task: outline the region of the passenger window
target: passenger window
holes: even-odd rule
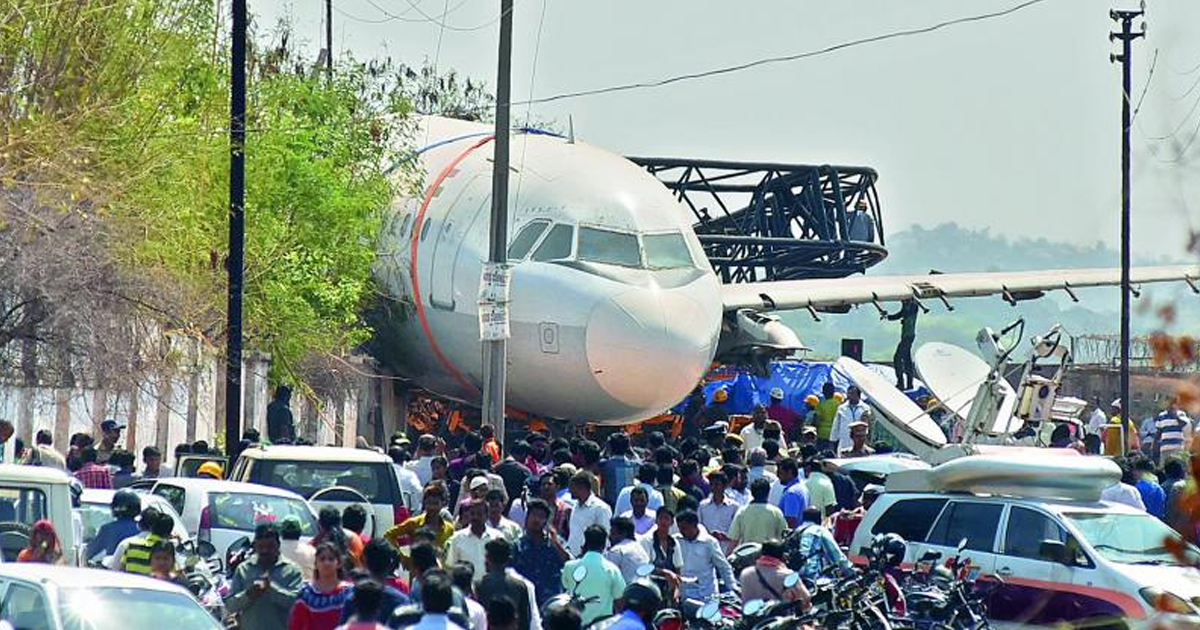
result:
[[[430,230],[431,222],[432,218],[427,218],[423,224],[421,233],[420,237],[420,241],[424,242],[428,235]]]
[[[948,547],[956,547],[963,538],[967,539],[967,549],[984,552],[992,552],[1001,514],[1004,505],[988,503],[954,502],[948,506],[935,526],[927,542]]]
[[[573,226],[564,224],[558,224],[551,229],[531,258],[536,261],[550,261],[570,258],[572,250]]]
[[[641,267],[641,257],[637,236],[633,234],[584,227],[580,229],[578,256],[579,260],[630,267]]]
[[[531,222],[524,227],[513,240],[510,245],[508,251],[508,260],[519,260],[524,259],[550,223],[547,221],[538,220]]]
[[[668,234],[652,234],[643,236],[646,251],[647,267],[654,269],[661,269],[690,267],[694,264],[686,241],[683,235],[679,233],[672,233]]]
[[[159,484],[153,491],[153,493],[161,496],[168,501],[178,514],[184,514],[185,498],[186,491],[182,488],[176,486]]]
[[[1066,543],[1066,534],[1064,529],[1044,514],[1023,507],[1013,507],[1010,512],[1005,538],[1004,555],[1030,559],[1041,559],[1039,553],[1041,543],[1045,540],[1053,540]]]
[[[22,584],[13,584],[8,590],[0,607],[0,618],[8,621],[17,630],[49,630],[51,626],[44,597],[38,590]]]
[[[872,534],[887,533],[894,533],[911,542],[924,542],[931,526],[947,501],[943,499],[912,499],[914,500],[899,501],[888,508],[871,529]]]

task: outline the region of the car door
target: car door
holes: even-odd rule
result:
[[[1050,514],[1030,506],[1012,505],[1009,509],[1003,533],[1001,552],[997,557],[996,574],[1005,581],[993,591],[989,609],[991,616],[996,619],[1026,623],[1049,623],[1062,618],[1062,589],[1070,585],[1072,578],[1070,567],[1041,557],[1041,546],[1044,541],[1067,542],[1068,534]]]
[[[964,559],[969,559],[973,566],[979,567],[984,575],[994,574],[996,563],[995,545],[1005,507],[1003,503],[995,502],[964,500],[953,500],[945,507],[927,538],[925,549],[939,551],[942,555],[943,561],[954,556],[960,541],[966,539],[967,543],[962,555]]]
[[[0,603],[0,618],[5,620],[12,625],[15,630],[53,630],[54,626],[51,619],[51,612],[46,604],[46,597],[38,587],[20,582],[13,582],[4,593],[3,599]]]

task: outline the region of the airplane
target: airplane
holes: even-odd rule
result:
[[[552,134],[526,131],[514,136],[511,148],[508,258],[512,267],[509,312],[507,399],[508,408],[542,417],[610,425],[628,424],[661,414],[689,395],[716,360],[775,357],[803,347],[795,333],[770,314],[776,310],[839,311],[858,304],[881,304],[912,298],[927,300],[998,295],[1013,303],[1052,291],[1119,284],[1119,269],[1091,269],[892,276],[722,284],[712,269],[692,228],[693,216],[660,181],[628,159],[598,147]],[[397,196],[385,216],[374,273],[383,295],[372,354],[383,364],[432,393],[479,406],[484,369],[478,307],[481,273],[487,256],[492,185],[493,129],[484,124],[437,117],[422,117],[415,135],[424,145],[414,154],[426,176],[418,194]],[[1134,267],[1132,283],[1186,281],[1195,291],[1200,268],[1189,266]]]

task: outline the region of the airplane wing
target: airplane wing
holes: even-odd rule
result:
[[[1038,298],[1050,291],[1063,291],[1074,297],[1073,290],[1079,288],[1120,285],[1120,268],[1096,268],[1032,271],[955,273],[896,276],[858,276],[845,278],[726,284],[721,287],[725,311],[751,309],[757,311],[808,309],[837,311],[858,304],[893,302],[914,297],[923,300],[998,295],[1010,302]],[[1130,275],[1131,285],[1159,282],[1183,281],[1199,294],[1200,267],[1192,265],[1175,266],[1133,267]]]

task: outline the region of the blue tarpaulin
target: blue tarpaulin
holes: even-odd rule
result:
[[[724,386],[730,395],[725,407],[731,414],[750,414],[756,404],[770,404],[770,390],[776,387],[782,388],[785,395],[784,402],[790,409],[805,410],[804,398],[811,394],[820,396],[823,384],[832,381],[837,391],[844,393],[852,381],[831,362],[778,361],[771,364],[771,374],[765,377],[759,376],[744,368],[729,366],[714,371],[710,378],[718,379],[704,386],[705,401],[710,403],[716,390]],[[871,369],[878,371],[889,379],[894,379],[894,373],[889,366],[870,365]],[[920,386],[917,390],[906,392],[910,397],[915,399],[926,391]]]

